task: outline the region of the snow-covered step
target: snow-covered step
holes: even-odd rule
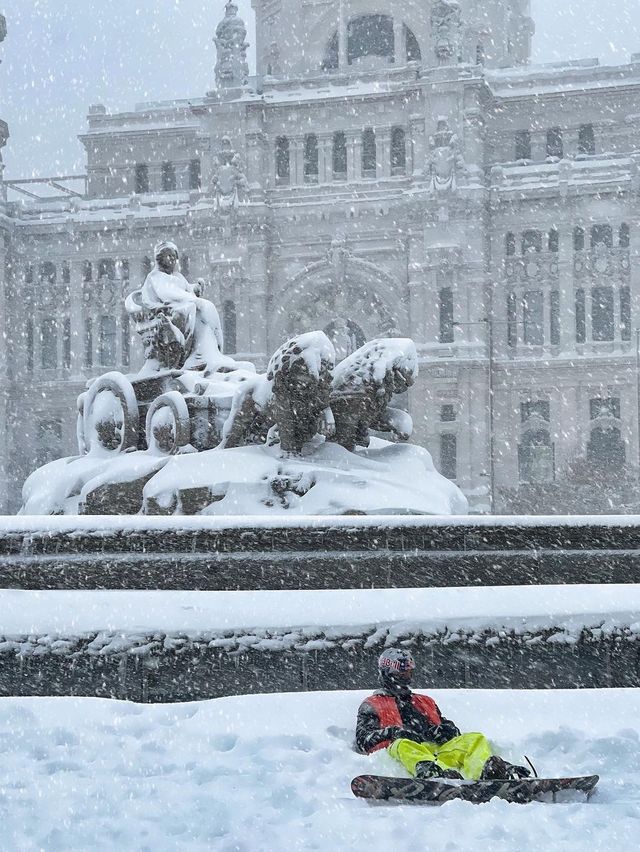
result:
[[[243,692],[359,687],[375,675],[375,659],[384,645],[408,642],[422,665],[426,681],[440,686],[545,687],[640,685],[640,586],[576,586],[254,592],[0,591],[0,694],[94,694],[150,700],[182,700]]]
[[[25,517],[0,519],[0,587],[31,589],[190,589],[217,590],[430,587],[568,583],[640,583],[640,516],[583,517],[403,517],[392,516],[324,517],[309,518],[99,517]]]

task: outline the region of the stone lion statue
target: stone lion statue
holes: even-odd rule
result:
[[[413,340],[399,338],[372,340],[347,358],[336,367],[330,391],[330,404],[335,420],[335,431],[331,439],[352,452],[356,446],[369,447],[371,430],[389,432],[398,440],[407,441],[412,434],[413,426],[410,415],[403,410],[391,407],[389,403],[394,395],[406,392],[414,383],[418,373],[417,354]]]

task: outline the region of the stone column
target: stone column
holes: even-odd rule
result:
[[[573,232],[570,225],[559,228],[558,275],[559,307],[560,341],[560,350],[562,354],[569,354],[575,350],[576,335],[575,322],[574,252],[573,247]]]
[[[320,184],[325,184],[330,182],[332,178],[332,143],[333,135],[324,133],[326,134],[318,134],[318,180]]]
[[[265,146],[265,135],[260,132],[248,133],[246,139],[247,161],[247,178],[252,192],[259,192],[262,188],[265,174],[267,171],[264,166]]]

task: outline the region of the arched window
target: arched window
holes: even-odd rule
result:
[[[363,176],[367,178],[375,178],[377,173],[377,161],[376,140],[375,131],[371,128],[366,128],[363,133],[362,140],[362,168]]]
[[[549,432],[544,429],[539,430],[529,430],[525,432],[518,447],[519,477],[519,482],[531,484],[551,482],[555,478],[554,463],[554,448],[551,442]]]
[[[368,56],[374,56],[386,58],[389,63],[394,63],[394,36],[393,21],[390,16],[382,15],[367,15],[351,20],[347,27],[347,59],[349,66]]]
[[[279,184],[288,184],[290,181],[290,143],[287,137],[281,136],[276,139],[275,150],[276,182]]]
[[[116,319],[111,316],[102,316],[100,320],[100,342],[99,346],[100,358],[100,363],[102,367],[115,366],[116,362],[117,332]]]
[[[620,472],[624,467],[626,459],[626,447],[624,442],[621,438],[620,428],[614,425],[608,426],[597,426],[592,429],[587,447],[587,458],[590,464],[600,473],[610,474]]]
[[[237,318],[235,301],[229,300],[225,300],[223,304],[223,328],[224,348],[225,354],[235,354],[237,350]]]
[[[321,66],[321,70],[328,71],[337,70],[339,67],[339,36],[337,32],[335,32],[327,46],[324,59]]]
[[[318,137],[314,134],[309,134],[305,137],[304,148],[304,177],[306,183],[318,183],[319,166],[318,143]]]
[[[574,247],[574,251],[579,252],[584,250],[585,244],[585,232],[583,227],[577,226],[574,230],[573,237]]]
[[[406,175],[406,134],[404,129],[396,127],[392,129],[391,146],[391,171],[392,175]]]
[[[346,180],[347,176],[347,149],[346,136],[344,132],[338,131],[333,135],[332,164],[333,176],[334,180]]]
[[[177,187],[175,165],[171,162],[166,162],[162,163],[161,180],[162,191],[167,192],[175,191]]]
[[[628,224],[622,223],[619,229],[619,237],[618,242],[619,248],[623,248],[626,249],[630,247],[630,229]]]
[[[86,284],[93,280],[93,267],[91,261],[84,261],[83,266],[83,280]]]

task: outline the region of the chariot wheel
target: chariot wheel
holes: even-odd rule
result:
[[[81,449],[87,452],[100,448],[107,451],[117,453],[124,452],[129,449],[136,449],[138,445],[139,411],[134,389],[130,381],[120,372],[110,372],[100,377],[93,382],[82,398],[78,428],[78,438]]]
[[[177,391],[170,391],[156,398],[149,407],[146,418],[146,436],[147,446],[150,451],[168,455],[174,455],[191,443],[191,425],[189,411],[184,397]]]

